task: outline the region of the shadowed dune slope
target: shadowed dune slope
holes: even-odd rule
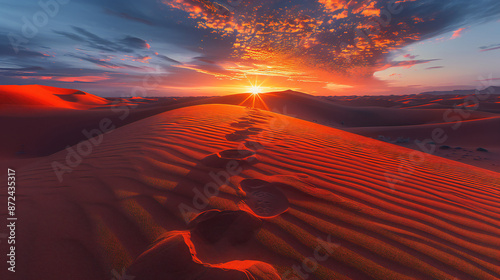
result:
[[[373,106],[358,107],[346,106],[340,105],[326,99],[299,92],[289,90],[281,92],[274,92],[259,94],[266,105],[263,105],[258,98],[254,104],[252,98],[247,99],[248,94],[239,94],[217,97],[201,101],[203,104],[214,103],[237,105],[245,101],[242,105],[251,106],[255,105],[256,107],[314,122],[334,127],[360,127],[383,126],[397,126],[416,125],[438,123],[444,122],[444,116],[447,109],[416,109],[376,107],[376,102]],[[498,116],[493,113],[476,111],[467,116],[469,120]],[[455,113],[450,115],[454,117]]]
[[[158,279],[153,275],[163,275],[162,279],[479,279],[500,279],[500,174],[429,155],[422,159],[411,150],[324,126],[270,112],[229,105],[201,105],[172,110],[123,126],[104,136],[97,146],[74,146],[73,150],[82,152],[79,157],[62,151],[22,167],[17,167],[18,197],[17,254],[19,261],[16,279],[108,279],[127,273],[137,279]],[[66,171],[59,182],[53,170],[55,165]],[[5,219],[4,207],[0,218]]]
[[[446,145],[465,146],[472,146],[490,148],[500,147],[500,116],[476,120],[464,121],[460,123],[446,123],[422,125],[406,126],[369,127],[357,128],[346,128],[347,131],[370,137],[376,137],[381,134],[385,136],[389,136],[395,139],[398,137],[409,137],[413,139],[418,139],[426,136],[428,137],[432,136],[432,131],[436,129],[441,129],[445,131],[447,136]]]

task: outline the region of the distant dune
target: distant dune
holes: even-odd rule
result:
[[[430,155],[421,162],[409,163],[412,150],[298,119],[261,110],[231,105],[201,105],[172,110],[125,125],[102,137],[92,138],[97,144],[78,161],[67,149],[17,168],[18,194],[18,259],[24,260],[16,279],[110,279],[124,273],[137,280],[152,279],[246,279],[357,279],[500,279],[500,177],[497,173]],[[58,169],[62,183],[53,170],[55,163],[66,166]],[[79,145],[71,147],[73,151],[86,151]]]
[[[7,106],[34,106],[60,108],[71,109],[87,109],[98,106],[99,106],[111,103],[104,98],[89,94],[79,90],[65,89],[53,87],[37,85],[25,85],[21,86],[13,85],[7,86],[0,86],[0,108],[3,108]]]
[[[440,112],[441,116],[437,115],[438,123],[430,122],[414,123],[410,125],[394,125],[384,124],[375,126],[353,127],[347,127],[341,128],[347,131],[393,143],[414,149],[422,150],[422,146],[417,146],[416,141],[434,143],[433,147],[426,146],[425,150],[434,150],[433,154],[490,170],[500,172],[500,97],[498,89],[494,87],[483,90],[480,96],[473,94],[463,96],[458,94],[434,95],[426,94],[402,96],[366,96],[344,97],[323,97],[336,104],[354,107],[360,110],[371,110],[373,106],[400,110],[400,114],[394,114],[399,118],[405,119],[409,111],[418,110],[419,114],[426,115],[432,109],[440,109],[433,112]],[[437,142],[432,139],[440,130],[443,135],[444,142]]]
[[[420,93],[420,95],[469,95],[474,94],[478,91],[474,89],[470,90],[461,90],[441,91],[433,91]],[[481,92],[490,91],[496,93],[496,94],[500,94],[500,87],[496,86],[491,86],[485,89],[479,91]]]
[[[352,107],[378,107],[389,108],[412,109],[454,109],[464,106],[475,111],[486,112],[500,114],[500,91],[495,87],[491,87],[480,92],[479,98],[475,91],[466,91],[470,94],[462,95],[451,92],[440,92],[443,94],[438,96],[438,91],[434,94],[404,95],[378,96],[330,96],[321,98],[331,101],[338,105],[342,105]]]
[[[369,103],[362,107],[355,107],[336,104],[336,103],[325,99],[302,93],[293,91],[286,91],[261,94],[260,95],[265,102],[267,108],[258,101],[256,102],[255,106],[262,109],[267,109],[279,113],[284,114],[330,126],[337,127],[360,127],[383,126],[392,126],[415,125],[435,123],[444,123],[443,116],[446,111],[445,109],[427,109],[423,110],[415,109],[409,110],[398,108],[390,108],[378,107]],[[219,97],[215,97],[209,100],[202,102],[209,103],[217,103],[238,105],[248,97],[248,94],[240,94]],[[468,119],[478,119],[496,116],[494,113],[476,111],[471,113]],[[252,99],[245,101],[244,105],[252,106]]]
[[[152,104],[158,100],[145,98],[132,98],[128,99],[118,98],[107,99],[77,90],[59,88],[36,85],[27,85],[25,86],[0,86],[0,126],[6,131],[10,131],[9,137],[5,137],[1,140],[0,151],[0,157],[12,159],[21,158],[34,158],[49,155],[88,138],[83,131],[92,131],[100,128],[100,122],[104,119],[109,119],[115,128],[165,111],[184,106],[183,100],[169,100],[160,104]]]

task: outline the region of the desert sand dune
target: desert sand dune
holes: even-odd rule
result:
[[[106,99],[77,90],[67,89],[38,85],[24,85],[22,86],[11,85],[7,86],[0,86],[0,106],[11,105],[9,106],[19,105],[24,106],[29,105],[34,106],[73,109],[88,109],[94,107],[110,104],[110,102]]]
[[[91,131],[99,128],[99,121],[107,117],[117,127],[166,111],[187,106],[207,104],[224,104],[254,106],[337,128],[366,127],[403,127],[416,125],[439,124],[444,122],[443,115],[447,109],[426,110],[422,109],[387,108],[370,106],[364,107],[341,106],[330,101],[302,93],[291,91],[261,94],[264,103],[260,101],[253,102],[251,96],[243,94],[192,100],[164,101],[138,97],[126,100],[118,98],[107,100],[81,91],[34,85],[30,86],[0,86],[0,103],[2,107],[0,123],[6,130],[15,130],[19,127],[25,127],[4,142],[0,149],[0,156],[7,158],[30,158],[49,155],[86,139],[83,130]],[[231,126],[243,128],[250,126],[250,122],[254,124],[265,123],[267,117],[253,114],[236,121]],[[498,116],[492,113],[476,111],[469,115],[467,120],[483,119]],[[248,136],[240,133],[233,133],[226,138],[240,141]]]
[[[436,144],[436,151],[431,153],[439,156],[495,171],[500,173],[500,130],[499,115],[495,113],[497,95],[490,95],[488,99],[480,102],[479,106],[469,111],[450,111],[457,105],[463,104],[471,96],[435,96],[431,95],[372,97],[332,97],[332,102],[325,99],[291,91],[269,93],[260,95],[269,109],[298,118],[334,127],[365,136],[376,138],[390,139],[395,142],[399,139],[404,142],[403,146],[418,150],[425,150],[415,144],[416,140],[422,141],[432,138],[436,129],[443,130],[446,134],[446,141]],[[235,104],[245,96],[237,95],[213,98],[210,102],[217,100],[222,103]],[[438,150],[440,146],[451,146],[458,149],[451,152]],[[391,102],[398,105],[393,108],[379,107],[374,106],[383,106],[385,102]],[[242,103],[253,106],[254,101],[250,99]],[[488,152],[477,152],[477,148],[486,149]],[[259,102],[255,102],[256,106],[265,107]],[[233,136],[238,142],[242,137]]]
[[[261,104],[260,101],[253,102],[252,98],[248,99],[248,94],[238,94],[213,98],[199,101],[199,104],[211,104],[209,103],[254,106],[263,109],[268,109],[275,112],[334,127],[359,127],[382,126],[400,126],[439,123],[443,123],[443,116],[447,109],[414,109],[394,108],[376,107],[376,102],[370,106],[357,107],[340,105],[325,99],[302,93],[288,90],[289,91],[260,94],[260,97],[264,100],[265,105]],[[497,116],[493,113],[476,111],[471,113],[468,119],[478,119]]]
[[[17,168],[19,209],[18,236],[18,258],[24,260],[19,267],[18,279],[110,279],[115,274],[124,272],[136,279],[445,279],[500,279],[500,178],[498,173],[429,155],[422,161],[409,161],[412,150],[283,115],[231,105],[201,105],[172,110],[121,127],[103,137],[103,141],[77,163],[64,150]],[[238,141],[228,141],[225,136],[244,129],[230,125],[245,120],[261,130]],[[69,166],[60,183],[53,170],[54,161]],[[223,161],[217,164],[204,160],[211,155]]]
[[[351,107],[379,107],[394,108],[417,109],[452,109],[463,104],[467,106],[474,106],[476,111],[495,113],[500,113],[500,94],[499,87],[491,87],[477,92],[474,90],[467,91],[466,95],[457,94],[453,92],[436,92],[432,94],[404,95],[378,96],[334,96],[322,97],[322,99],[329,100],[336,104]]]
[[[476,120],[464,121],[459,124],[455,123],[449,123],[431,124],[408,126],[395,126],[352,128],[348,128],[345,130],[358,134],[371,137],[376,137],[379,135],[389,136],[395,139],[399,137],[409,137],[412,139],[421,139],[426,136],[431,137],[433,129],[440,128],[445,130],[449,139],[446,141],[448,145],[467,147],[475,146],[480,147],[491,148],[500,147],[500,116]]]
[[[26,85],[24,86],[0,86],[0,126],[6,131],[14,131],[7,137],[2,139],[0,147],[0,157],[6,159],[33,158],[49,155],[73,145],[88,138],[84,131],[90,132],[101,129],[101,121],[107,119],[115,128],[169,110],[189,105],[189,102],[180,101],[156,102],[152,99],[142,98],[133,98],[129,99],[115,98],[109,100],[77,90],[35,85]]]
[[[398,142],[398,139],[406,139],[401,145],[418,150],[425,150],[439,156],[495,171],[500,173],[500,116],[481,119],[469,120],[465,120],[458,122],[404,126],[357,127],[351,128],[344,128],[344,130],[361,135],[378,139],[382,138],[391,142]],[[434,142],[432,138],[436,131],[442,131],[445,135],[444,142],[431,145],[425,144],[420,146],[416,144],[416,140],[421,143],[430,142]]]

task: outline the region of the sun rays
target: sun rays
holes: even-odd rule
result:
[[[255,82],[252,82],[247,76],[247,79],[250,85],[248,88],[250,95],[238,105],[243,106],[247,101],[251,100],[252,104],[250,107],[255,108],[258,103],[260,102],[262,108],[266,110],[270,110],[269,109],[260,95],[262,92],[262,86],[266,80],[265,79],[261,82],[259,84],[258,80],[258,76],[255,76]]]
[[[261,93],[261,88],[258,86],[253,86],[250,88],[250,92],[254,95],[258,95],[257,94]]]

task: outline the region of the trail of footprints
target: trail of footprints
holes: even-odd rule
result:
[[[251,211],[236,210],[238,211],[213,209],[202,212],[189,222],[187,230],[183,231],[171,231],[164,234],[147,250],[137,258],[126,271],[137,280],[172,279],[225,280],[245,280],[252,279],[275,280],[281,279],[276,269],[271,264],[259,261],[253,261],[251,256],[247,261],[249,266],[245,267],[239,265],[232,268],[224,265],[233,263],[233,259],[226,263],[219,261],[214,264],[201,262],[197,257],[196,247],[199,243],[203,250],[217,255],[224,246],[218,245],[241,246],[242,251],[251,246],[255,233],[261,229],[265,219],[278,216],[286,212],[289,208],[289,200],[282,191],[294,187],[280,182],[269,182],[261,179],[249,178],[241,181],[238,185],[244,193],[243,200]],[[224,136],[228,141],[233,142],[240,149],[230,149],[217,152],[203,159],[202,163],[208,167],[222,169],[227,168],[228,164],[237,162],[242,169],[258,162],[258,152],[266,148],[258,140],[258,135],[264,131],[263,127],[269,123],[270,116],[264,114],[259,110],[253,109],[245,116],[230,125],[235,130]],[[367,244],[364,236],[360,233],[358,238],[353,236],[353,240],[360,239],[361,244]],[[341,230],[340,236],[347,235],[348,231]],[[307,175],[296,174],[300,178],[307,178]],[[342,252],[341,258],[346,255],[347,250]],[[373,245],[373,249],[378,249],[380,245]],[[352,256],[358,252],[351,252]],[[347,262],[358,259],[357,257]]]
[[[259,150],[264,149],[264,147],[260,142],[249,139],[261,133],[264,129],[256,125],[261,125],[268,124],[271,117],[263,113],[257,109],[251,109],[247,116],[242,117],[237,121],[229,125],[237,130],[225,135],[226,140],[237,143],[243,143],[246,148],[224,150],[211,155],[202,160],[203,164],[210,167],[220,168],[224,168],[230,164],[236,162],[242,167],[248,166],[258,162],[256,155]],[[259,179],[245,179],[240,184],[241,189],[246,193],[245,202],[258,218],[264,218],[273,217],[283,213],[288,210],[289,203],[287,198],[275,184]]]
[[[243,244],[253,238],[255,232],[260,229],[263,223],[262,219],[277,216],[287,211],[289,206],[288,200],[284,193],[278,188],[279,184],[257,179],[245,179],[240,182],[241,189],[246,193],[244,200],[253,213],[241,210],[235,211],[207,210],[197,215],[188,225],[188,231],[172,231],[164,234],[146,251],[139,256],[129,267],[127,271],[139,280],[166,279],[178,279],[187,275],[192,279],[208,280],[217,279],[229,279],[234,280],[255,279],[252,271],[266,271],[264,280],[276,280],[281,279],[272,265],[263,262],[251,261],[251,266],[243,270],[224,269],[208,264],[202,264],[192,259],[195,254],[194,246],[188,233],[199,236],[207,243],[217,248],[217,244],[226,242],[234,246]],[[231,124],[235,131],[224,136],[229,141],[241,144],[246,148],[224,150],[208,156],[202,160],[203,165],[213,168],[227,168],[228,164],[236,162],[242,169],[258,162],[256,155],[258,150],[264,149],[263,145],[257,141],[248,139],[261,133],[263,129],[255,126],[269,123],[270,116],[262,114],[260,110],[252,109],[248,115]],[[281,187],[288,187],[284,183]]]

